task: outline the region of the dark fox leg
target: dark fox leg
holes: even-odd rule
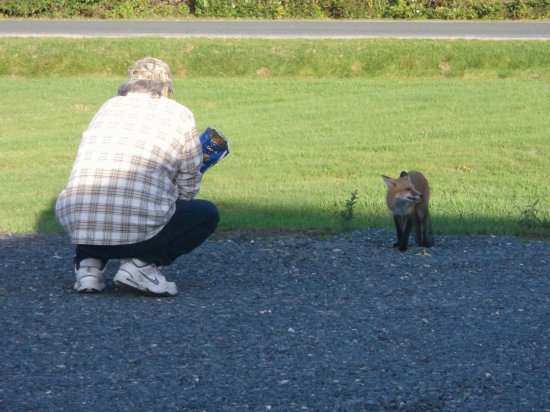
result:
[[[394,216],[394,220],[396,228],[397,234],[397,239],[398,237],[397,243],[393,245],[398,247],[400,251],[406,251],[408,247],[408,242],[410,234],[412,227],[412,220],[408,216],[402,217],[404,216]]]
[[[414,222],[416,242],[418,246],[423,247],[429,247],[433,246],[433,238],[431,221],[430,217],[429,212],[424,213],[418,213],[415,217],[415,222]]]
[[[424,243],[424,238],[425,240],[424,234],[425,226],[423,223],[422,217],[420,216],[418,212],[415,212],[414,219],[414,225],[413,223],[414,229],[416,242],[417,246],[425,246]]]
[[[396,230],[397,240],[393,245],[393,247],[398,247],[401,243],[402,233],[401,226],[400,217],[396,215],[393,215],[393,218]]]
[[[400,243],[399,250],[403,252],[407,250],[408,246],[408,243],[410,235],[412,228],[412,220],[410,219],[406,219],[406,223],[404,231],[402,235],[401,241]]]
[[[422,226],[423,239],[423,243],[422,246],[426,247],[430,247],[434,246],[434,242],[432,228],[431,218],[428,212],[427,211]]]

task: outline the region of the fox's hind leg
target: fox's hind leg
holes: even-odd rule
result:
[[[429,212],[417,212],[415,219],[415,234],[417,245],[423,247],[430,247],[434,245],[433,239],[432,226],[430,217]]]
[[[429,212],[426,212],[426,215],[422,227],[423,225],[423,246],[428,247],[433,247],[434,245],[434,241],[432,227],[431,218]]]

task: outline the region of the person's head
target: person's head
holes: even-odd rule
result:
[[[118,91],[118,96],[124,96],[130,93],[148,93],[153,97],[170,97],[173,91],[172,82],[172,76],[169,66],[161,60],[151,57],[146,57],[136,62],[128,68],[128,81],[119,86]]]

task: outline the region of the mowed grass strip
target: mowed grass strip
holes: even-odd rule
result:
[[[475,78],[482,79],[505,78],[550,78],[550,43],[544,41],[412,40],[378,39],[338,40],[216,39],[162,39],[156,38],[122,39],[72,39],[0,38],[0,76],[19,77],[45,77],[90,76],[117,77],[124,73],[130,63],[147,55],[153,55],[169,62],[176,77],[185,78],[207,77],[224,78],[232,77],[261,78],[285,77],[304,78],[408,78]]]
[[[340,217],[345,202],[356,189],[358,196],[351,222],[346,222],[345,229],[392,226],[384,202],[385,189],[380,174],[396,176],[402,170],[421,170],[432,184],[432,213],[436,233],[469,233],[549,236],[550,202],[548,179],[550,118],[547,113],[550,85],[547,81],[532,79],[422,79],[312,78],[286,77],[261,79],[244,77],[222,78],[176,78],[174,98],[194,110],[199,130],[211,125],[217,127],[230,139],[232,153],[205,175],[200,197],[211,199],[221,207],[221,229],[311,229],[336,231],[345,227]],[[116,87],[125,79],[120,75],[115,77],[60,77],[31,79],[1,78],[0,190],[0,231],[18,232],[59,230],[53,215],[53,202],[66,183],[82,132],[95,112],[104,101],[115,94]]]

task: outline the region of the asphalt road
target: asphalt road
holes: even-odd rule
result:
[[[155,21],[41,20],[0,20],[0,37],[19,36],[82,37],[141,37],[146,36],[169,37],[196,37],[229,38],[249,37],[264,38],[416,38],[451,39],[550,40],[550,22],[487,22],[395,21],[230,21],[207,20]]]

